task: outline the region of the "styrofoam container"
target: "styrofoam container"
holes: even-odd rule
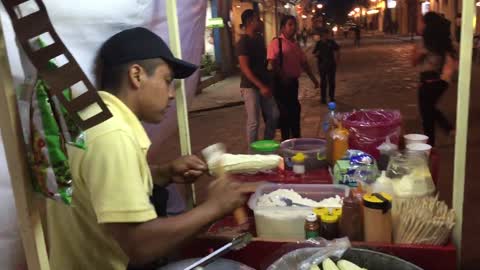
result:
[[[410,144],[419,143],[427,144],[428,142],[429,137],[425,135],[421,134],[406,134],[408,135],[404,135],[405,144],[406,146]]]
[[[254,213],[257,236],[265,239],[280,240],[301,240],[305,238],[304,227],[305,221],[305,217],[312,211],[312,207],[257,207],[257,202],[262,195],[267,194],[279,189],[290,189],[298,193],[303,197],[318,201],[338,195],[343,198],[347,196],[349,191],[348,187],[344,185],[305,184],[277,184],[269,183],[258,187],[256,191],[250,198],[248,202],[249,207]]]
[[[424,143],[414,143],[406,146],[408,152],[421,153],[422,153],[428,157],[430,156],[430,154],[432,147],[431,145]]]

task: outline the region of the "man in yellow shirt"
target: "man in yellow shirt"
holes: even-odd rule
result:
[[[167,165],[161,166],[148,164],[146,158],[150,141],[140,122],[159,123],[172,97],[170,91],[173,78],[187,78],[197,69],[194,65],[175,58],[161,38],[144,28],[133,28],[119,33],[107,40],[100,51],[99,58],[102,64],[100,79],[104,90],[98,93],[113,114],[112,118],[86,131],[87,150],[68,149],[73,178],[74,194],[71,208],[51,201],[47,207],[50,263],[53,270],[79,269],[124,270],[129,266],[145,269],[155,261],[178,249],[183,242],[196,234],[205,226],[245,203],[246,186],[227,179],[217,179],[209,187],[209,194],[205,202],[189,212],[173,217],[159,218],[150,200],[153,184],[164,186],[173,178],[188,181],[202,174],[207,168],[204,162],[194,156],[183,157]],[[94,113],[95,108],[88,108],[85,114]]]

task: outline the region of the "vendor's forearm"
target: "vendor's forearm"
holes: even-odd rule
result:
[[[160,218],[141,224],[107,224],[108,227],[123,249],[130,259],[130,264],[137,266],[141,266],[166,256],[171,252],[177,250],[187,240],[195,235],[212,222],[221,217],[220,210],[213,206],[207,204],[203,204],[184,214],[173,217],[165,218]]]
[[[157,185],[161,186],[165,186],[169,184],[172,180],[172,175],[171,164],[168,164],[164,165],[150,165],[151,174],[153,179],[153,182]]]

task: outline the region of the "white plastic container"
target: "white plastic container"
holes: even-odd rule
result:
[[[421,134],[406,134],[408,135],[404,135],[405,145],[407,146],[411,144],[420,143],[427,144],[428,142],[429,137],[425,135]]]
[[[423,154],[428,157],[430,156],[430,154],[432,147],[431,145],[423,143],[414,143],[406,146],[407,150],[407,152],[419,153]]]
[[[279,189],[290,189],[300,194],[302,197],[318,201],[333,197],[337,195],[343,198],[347,196],[349,191],[349,187],[342,185],[303,184],[273,184],[269,183],[258,187],[256,191],[250,198],[248,204],[249,208],[254,211],[255,221],[257,236],[265,239],[278,240],[301,240],[305,238],[304,225],[306,216],[312,211],[312,207],[299,207],[295,206],[285,207],[258,207],[257,202],[262,195],[267,194]]]

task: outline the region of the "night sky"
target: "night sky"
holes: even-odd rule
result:
[[[341,24],[345,23],[348,18],[347,14],[353,9],[354,1],[356,0],[321,0],[323,1],[319,1],[324,4],[325,12],[326,12],[328,17],[334,20],[336,24]]]

